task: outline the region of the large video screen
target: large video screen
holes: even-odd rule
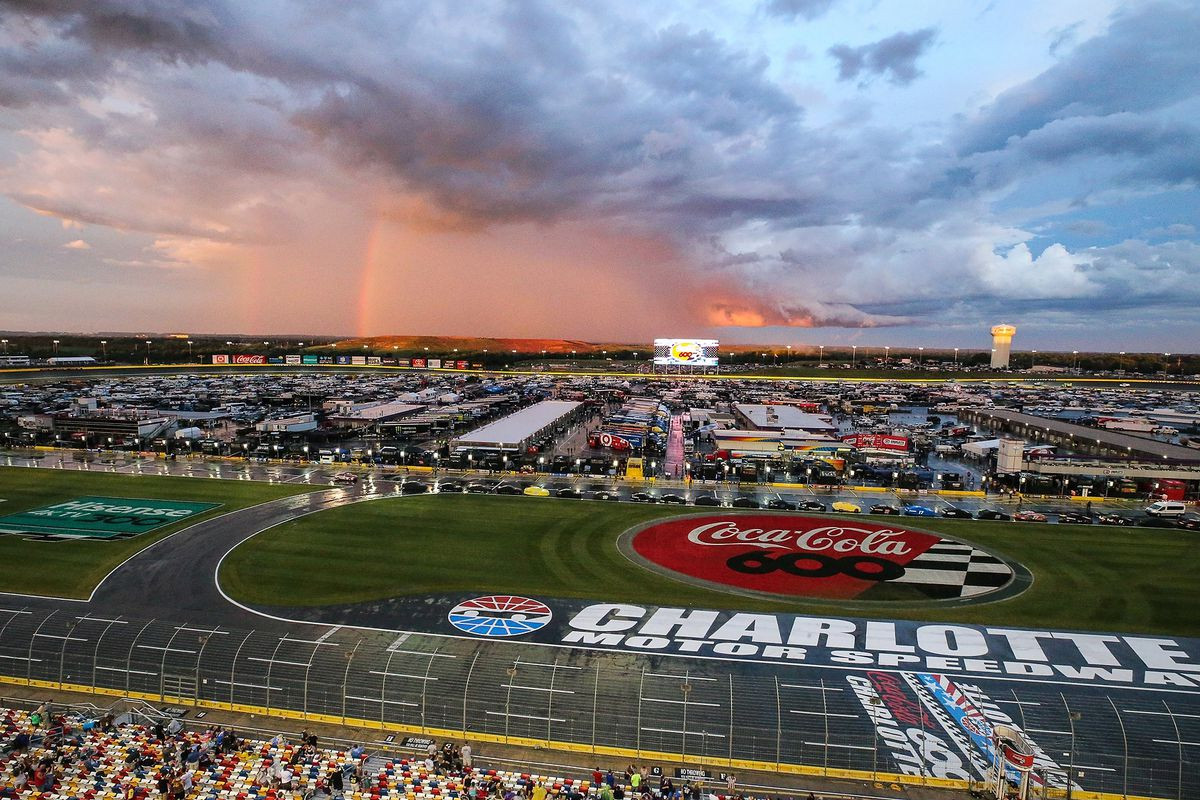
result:
[[[667,366],[716,367],[718,363],[718,340],[704,339],[654,339],[654,365]]]

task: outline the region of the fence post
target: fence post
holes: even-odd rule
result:
[[[728,758],[730,769],[732,769],[734,718],[734,694],[732,674],[731,672],[726,674],[729,680],[730,702],[728,742]]]
[[[1111,696],[1107,696],[1111,706],[1117,719],[1122,733],[1123,743],[1123,797],[1128,797],[1128,741],[1123,720]]]
[[[150,619],[135,636],[131,642],[127,653],[126,670],[126,686],[125,692],[128,696],[131,690],[130,685],[132,670],[132,654],[140,637],[145,631],[157,619]]]
[[[195,691],[193,701],[193,705],[198,705],[200,699],[202,699],[202,689],[201,666],[202,656],[208,642],[220,629],[220,625],[216,625],[210,633],[198,635],[198,640],[200,644],[200,648],[197,654],[195,672]]]
[[[110,620],[95,642],[93,656],[93,668],[91,686],[95,689],[98,684],[98,657],[101,644],[104,637],[112,626],[118,622],[118,619]],[[2,631],[0,631],[0,636],[2,636]]]
[[[820,680],[820,692],[822,700],[823,710],[824,732],[824,742],[823,765],[825,775],[828,775],[829,737],[829,721],[826,694],[823,677]]]
[[[462,701],[462,728],[463,738],[466,739],[467,735],[467,722],[469,685],[476,662],[479,656],[479,650],[476,650],[468,671],[464,685]]]
[[[55,609],[48,615],[44,618],[30,638],[30,641],[27,656],[27,684],[32,682],[32,671],[33,655],[32,657],[34,643],[44,625],[48,621],[54,616],[59,613],[59,609]]]
[[[548,694],[547,715],[547,726],[546,741],[547,747],[550,747],[551,737],[552,714],[555,682],[560,656],[556,655],[552,669]]]
[[[601,664],[600,659],[596,659],[596,672],[593,693],[592,726],[591,742],[592,746],[592,755],[596,756],[596,733],[598,704],[598,688],[600,680]]]
[[[1175,731],[1178,745],[1178,753],[1177,798],[1182,799],[1182,783],[1183,745],[1179,727],[1175,715],[1164,698],[1162,701],[1172,722],[1173,727]]]
[[[432,664],[437,656],[440,645],[429,654],[429,658],[425,672],[421,693],[421,708],[420,706],[422,732],[426,731],[426,707],[428,686],[430,681],[430,675]]]
[[[380,718],[381,728],[386,724],[385,719],[385,710],[387,703],[386,687],[388,678],[391,673],[391,663],[396,651],[392,650],[389,652],[387,661],[383,673],[381,682],[379,720]]]
[[[347,709],[348,681],[348,677],[352,661],[357,651],[363,640],[361,637],[355,644],[354,648],[350,651],[345,653],[346,663],[346,667],[344,673],[342,697],[342,724],[346,725]]]
[[[776,729],[776,759],[777,771],[781,770],[781,735],[782,725],[780,688],[778,676],[774,676],[776,703],[777,718]]]
[[[171,651],[171,646],[179,633],[184,626],[176,626],[166,645],[163,648],[163,654],[160,664],[159,679],[160,677],[159,694],[159,701],[165,703],[165,663]]]
[[[637,704],[637,718],[636,747],[638,759],[641,758],[642,706],[642,699],[644,695],[644,688],[645,666],[643,666],[640,674]]]
[[[63,638],[62,645],[60,649],[60,665],[58,682],[60,690],[63,688],[63,676],[65,661],[65,651],[72,638],[71,635],[74,631],[78,623],[78,620],[72,620],[68,623],[66,635]]]
[[[285,633],[283,637],[277,638],[277,643],[272,653],[271,659],[268,663],[268,667],[265,685],[266,686],[265,693],[267,714],[270,715],[272,706],[271,690],[272,692],[271,680],[273,672],[273,667],[278,651],[287,635]]]
[[[230,669],[230,680],[229,684],[230,692],[230,710],[233,710],[234,702],[234,696],[236,685],[236,664],[241,651],[246,642],[251,638],[255,631],[251,630],[244,638],[235,652],[234,658],[231,660]]]

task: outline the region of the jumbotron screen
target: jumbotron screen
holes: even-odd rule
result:
[[[666,366],[716,367],[718,363],[718,340],[704,339],[654,339],[654,365]]]

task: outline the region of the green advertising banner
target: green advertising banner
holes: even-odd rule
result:
[[[164,526],[196,516],[222,504],[143,499],[100,497],[87,496],[0,517],[0,532],[55,539],[121,539],[152,531]]]

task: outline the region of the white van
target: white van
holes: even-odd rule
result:
[[[1157,517],[1182,517],[1185,513],[1187,509],[1185,503],[1178,501],[1161,500],[1154,503],[1144,509],[1145,513]]]

